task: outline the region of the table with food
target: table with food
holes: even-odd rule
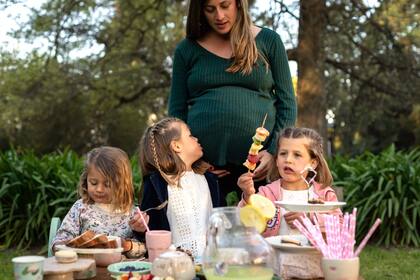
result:
[[[358,256],[369,238],[380,222],[377,222],[356,250],[354,250],[355,241],[356,209],[351,214],[345,213],[342,222],[335,216],[322,213],[345,206],[345,202],[331,202],[309,197],[307,202],[273,201],[258,194],[252,194],[244,207],[222,207],[213,209],[207,226],[207,244],[201,259],[195,259],[189,251],[174,247],[171,242],[161,243],[160,251],[153,260],[143,258],[129,259],[122,254],[127,248],[125,240],[112,236],[87,231],[64,244],[56,246],[55,256],[45,259],[43,266],[44,280],[97,279],[140,280],[173,280],[187,280],[196,279],[219,280],[226,279],[265,280],[279,279],[279,264],[276,256],[283,253],[294,254],[322,254],[325,279],[342,279],[340,273],[345,273],[348,279],[360,279]],[[261,236],[271,219],[275,216],[280,207],[290,211],[308,213],[301,219],[293,222],[301,234],[295,235],[280,235],[265,237]],[[245,164],[251,173],[258,165],[258,153],[262,148],[262,144],[270,133],[262,126],[257,128]],[[310,218],[310,214],[324,215],[325,229],[321,232],[318,218]],[[311,183],[309,179],[308,189]]]

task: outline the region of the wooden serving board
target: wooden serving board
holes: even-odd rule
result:
[[[44,271],[44,278],[54,279],[54,276],[69,274],[73,275],[74,271],[75,272],[82,275],[85,274],[94,274],[90,276],[92,277],[96,275],[96,267],[95,260],[90,258],[80,258],[76,261],[71,263],[60,263],[56,261],[55,257],[52,257],[45,259],[43,267]]]

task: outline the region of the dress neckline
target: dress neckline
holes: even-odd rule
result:
[[[227,58],[219,55],[209,50],[203,46],[199,43],[198,44],[197,40],[193,40],[194,44],[204,51],[205,52],[215,57],[225,61],[230,61],[233,59],[231,58]],[[260,29],[256,35],[255,38],[255,40],[256,42],[259,36],[265,28],[266,27],[260,27]]]

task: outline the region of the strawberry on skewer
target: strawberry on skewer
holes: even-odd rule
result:
[[[263,147],[262,142],[264,142],[269,135],[270,134],[268,130],[264,128],[264,125],[267,115],[266,113],[262,126],[257,128],[255,134],[252,138],[253,142],[249,150],[247,160],[242,164],[246,167],[251,171],[255,170],[257,164],[259,160],[258,154],[259,152]]]

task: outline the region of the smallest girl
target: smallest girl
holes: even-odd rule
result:
[[[104,234],[108,236],[117,236],[122,238],[122,244],[126,252],[126,257],[139,257],[146,252],[145,245],[135,239],[134,231],[141,231],[141,222],[139,214],[135,213],[134,200],[134,189],[132,179],[132,172],[130,162],[127,155],[123,150],[114,147],[102,146],[104,147],[95,148],[88,153],[79,182],[78,193],[81,198],[75,202],[65,217],[60,227],[52,244],[53,250],[55,245],[64,244],[88,230],[90,230],[98,234]]]
[[[203,152],[197,138],[191,135],[190,129],[182,120],[175,118],[165,118],[148,128],[141,139],[140,148],[140,164],[144,178],[143,195],[141,206],[142,210],[156,206],[168,200],[167,206],[160,210],[152,210],[148,212],[149,226],[150,230],[171,230],[172,242],[175,246],[191,252],[196,259],[201,257],[206,244],[206,233],[208,221],[212,208],[221,206],[222,200],[220,194],[216,175],[207,171],[210,165],[201,160]]]
[[[271,174],[272,179],[277,179],[266,186],[259,187],[259,194],[268,198],[272,201],[278,201],[283,200],[301,202],[307,202],[309,198],[314,199],[320,199],[324,201],[337,201],[337,197],[334,191],[331,187],[332,181],[332,176],[327,163],[323,155],[322,140],[321,136],[314,130],[307,128],[285,128],[278,140],[277,152],[274,158],[276,165]],[[321,257],[316,255],[312,256],[301,254],[286,254],[282,253],[280,257],[280,273],[282,277],[286,279],[294,277],[299,278],[312,278],[323,277],[320,265]],[[300,233],[293,224],[294,220],[304,215],[304,213],[294,212],[289,212],[284,209],[279,207],[274,218],[267,223],[267,227],[263,235],[265,236],[284,235],[296,235]],[[240,176],[237,183],[243,192],[243,198],[238,205],[241,207],[247,204],[250,195],[255,193],[253,178],[253,174],[249,172]],[[337,209],[328,213],[331,214],[341,215],[341,210]],[[318,216],[321,227],[323,227],[322,219]]]

